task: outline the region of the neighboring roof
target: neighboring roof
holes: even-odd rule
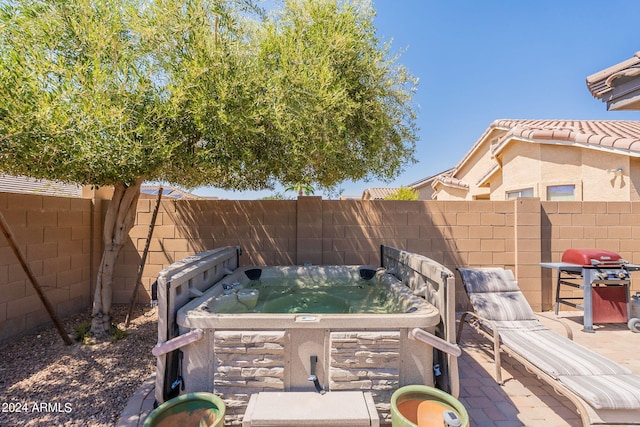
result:
[[[438,185],[443,185],[449,187],[467,190],[469,187],[468,183],[453,176],[453,173],[444,173],[436,177],[432,184],[432,188],[436,189]]]
[[[180,189],[170,186],[166,186],[162,185],[162,197],[167,197],[179,199],[218,199],[215,197],[201,197]],[[143,194],[153,195],[157,195],[159,187],[158,185],[142,185],[140,192]]]
[[[607,109],[614,110],[640,110],[640,51],[635,53],[633,57],[591,75],[586,78],[586,83],[589,90],[594,97],[601,100],[607,104]]]
[[[416,189],[429,185],[431,185],[432,187],[434,181],[439,177],[446,174],[451,174],[453,170],[455,169],[451,168],[431,176],[422,179],[408,185],[409,188]]]
[[[382,200],[386,197],[397,192],[400,188],[368,188],[363,191],[362,200]]]
[[[77,185],[41,179],[35,179],[22,176],[18,176],[0,175],[0,192],[23,193],[31,193],[54,196],[73,197],[82,197],[82,187]]]
[[[489,135],[495,131],[501,131],[502,134],[496,142],[492,143],[491,151],[493,155],[498,155],[508,143],[516,139],[537,143],[568,145],[619,153],[634,157],[640,157],[640,121],[606,120],[535,120],[501,119],[493,122],[485,131],[454,169],[459,170],[483,144]]]
[[[493,157],[498,156],[510,142],[516,140],[534,143],[572,146],[605,151],[633,157],[640,157],[640,121],[606,120],[537,120],[502,119],[493,121],[456,166],[451,170],[438,175],[434,180],[432,185],[434,189],[440,185],[461,189],[469,189],[469,184],[455,176],[458,172],[484,144],[491,143],[489,149]],[[489,169],[475,185],[480,186],[485,186],[490,178],[498,172],[500,165],[496,164]]]
[[[576,146],[624,154],[634,157],[640,157],[640,121],[606,120],[497,120],[490,126],[507,130],[506,134],[492,147],[493,155],[497,154],[513,139],[527,140],[531,142],[546,143]]]

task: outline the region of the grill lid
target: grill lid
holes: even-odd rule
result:
[[[613,264],[618,265],[626,263],[619,254],[611,251],[600,249],[575,249],[567,249],[562,256],[562,262],[572,264],[587,266],[591,266],[595,264]]]

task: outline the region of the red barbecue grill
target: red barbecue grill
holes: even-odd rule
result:
[[[542,267],[558,269],[556,288],[555,311],[557,316],[560,304],[584,310],[583,331],[594,333],[593,323],[627,323],[632,330],[637,330],[640,319],[630,319],[630,300],[629,296],[630,278],[629,272],[640,270],[640,266],[630,264],[615,252],[599,249],[568,249],[563,254],[560,263],[541,263]],[[560,291],[564,287],[582,289],[582,296],[566,296]]]

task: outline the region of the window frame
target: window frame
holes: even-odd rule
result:
[[[570,184],[554,184],[545,186],[545,195],[547,201],[574,201],[578,200],[577,195],[578,186],[574,183]],[[555,198],[551,197],[550,190],[552,189],[561,188],[563,187],[571,187],[572,189],[571,198],[566,198],[561,195],[560,198]]]
[[[535,188],[533,187],[526,187],[522,188],[505,191],[505,200],[514,200],[518,198],[532,198],[536,197],[535,192]],[[523,195],[521,194],[525,191],[530,191],[532,195]]]

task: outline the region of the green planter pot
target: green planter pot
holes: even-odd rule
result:
[[[460,420],[462,427],[469,427],[469,416],[464,406],[455,398],[449,394],[443,391],[433,387],[422,385],[409,385],[396,390],[391,397],[391,418],[393,427],[417,427],[417,425],[413,420],[417,418],[415,401],[422,401],[429,400],[437,402],[443,405],[446,409],[454,412]]]
[[[214,427],[219,427],[224,426],[225,406],[223,400],[214,394],[206,392],[195,392],[182,395],[165,402],[152,411],[146,419],[144,423],[144,427],[168,427],[180,425],[186,427],[199,427],[204,420],[203,426]]]

